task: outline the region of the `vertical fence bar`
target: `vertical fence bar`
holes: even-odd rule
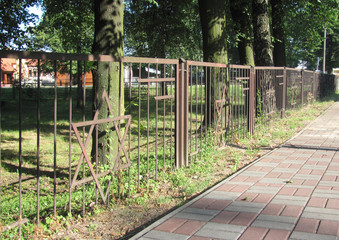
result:
[[[2,175],[1,176],[2,170],[2,150],[1,152],[2,146],[2,123],[1,125],[2,119],[2,80],[3,82],[2,75],[2,58],[0,58],[0,181],[1,183],[1,179]],[[0,216],[2,212],[1,205],[1,193],[0,195]],[[1,187],[0,185],[0,189],[1,191]]]
[[[19,59],[19,217],[18,221],[20,222],[22,219],[22,173],[22,75],[21,77],[22,71],[22,59]],[[19,239],[21,239],[21,224],[19,224]]]
[[[156,104],[155,117],[156,121],[155,122],[155,155],[155,179],[157,179],[158,161],[158,128],[158,100],[156,100]],[[158,90],[159,84],[157,81],[156,86],[156,98],[158,95]],[[156,64],[156,78],[158,78],[158,64]]]
[[[286,67],[284,67],[283,72],[283,83],[282,88],[283,86],[282,95],[282,106],[281,117],[283,118],[285,115],[286,107],[286,103],[287,95],[286,97],[287,91],[287,78]]]
[[[37,224],[39,227],[40,219],[40,78],[41,72],[40,63],[40,59],[38,59],[38,71],[37,88],[38,86],[37,93]]]
[[[301,70],[300,74],[301,72],[301,107],[305,106],[304,105],[304,70]]]
[[[70,83],[69,92],[69,157],[69,195],[68,212],[71,213],[71,192],[72,174],[72,166],[71,168],[72,160],[72,80],[73,76],[72,71],[73,66],[72,65],[72,59],[70,62],[70,74],[69,85]]]
[[[78,71],[80,70],[80,72],[78,72],[78,78],[79,76],[82,90],[82,121],[84,122],[86,121],[85,112],[85,83],[86,85],[85,78],[85,74],[84,77],[84,82],[83,79],[82,68],[78,66]],[[85,183],[82,184],[83,196],[82,209],[82,213],[84,216],[86,211],[85,206]],[[83,158],[83,180],[85,177],[85,158]],[[85,144],[85,127],[84,126],[82,131],[83,133],[83,144]],[[77,61],[80,66],[82,65],[81,61]],[[110,74],[110,68],[108,71],[109,71]],[[85,66],[85,61],[84,64]],[[85,70],[84,72],[86,73]],[[79,95],[78,97],[80,97]]]
[[[177,71],[179,78],[176,82],[176,117],[175,115],[176,121],[176,167],[178,168],[182,166],[187,166],[188,162],[188,103],[188,64],[184,59],[180,59],[179,64],[179,68]]]
[[[53,182],[54,188],[54,203],[53,208],[54,212],[54,216],[56,216],[56,187],[57,183],[56,181],[57,175],[56,171],[57,165],[57,141],[56,137],[57,133],[57,63],[55,59],[54,62],[54,73],[55,77],[54,86],[54,178]]]

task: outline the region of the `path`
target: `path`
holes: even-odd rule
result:
[[[132,239],[173,239],[177,240],[186,239],[194,240],[215,239],[239,239],[243,240],[270,239],[295,239],[316,240],[339,239],[339,108],[339,103],[335,103],[332,107],[284,145],[274,150],[236,174],[225,180],[205,193],[164,217],[133,237]]]

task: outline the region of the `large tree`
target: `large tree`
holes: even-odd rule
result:
[[[285,20],[284,22],[285,9],[284,0],[271,0],[272,16],[272,22],[273,44],[273,55],[274,65],[277,66],[286,66],[285,42],[284,25]]]
[[[119,57],[123,56],[124,46],[124,36],[123,25],[124,7],[123,0],[94,0],[95,24],[95,30],[93,46],[93,53],[100,54],[110,55],[115,57]],[[93,96],[94,94],[94,109],[97,109],[99,101],[104,91],[106,91],[108,95],[113,113],[113,118],[124,114],[124,98],[123,65],[118,61],[115,62],[99,62],[97,72],[94,77]],[[110,126],[109,125],[101,124],[98,128],[99,133],[98,144],[94,140],[92,152],[95,152],[96,143],[98,147],[98,158],[101,163],[106,163],[110,155],[116,153],[118,148],[117,139],[115,134],[108,134]],[[99,118],[102,119],[109,117],[109,112],[105,103],[99,110]],[[108,142],[112,142],[111,146],[108,146]]]
[[[240,64],[246,65],[250,65],[254,66],[254,65],[253,38],[252,11],[251,9],[252,7],[251,1],[243,0],[236,1],[230,1],[230,8],[233,21],[235,24],[235,28],[237,36],[238,41],[237,43],[239,56],[240,60]]]
[[[259,66],[273,66],[273,57],[272,46],[271,33],[270,22],[269,7],[268,0],[253,0],[252,3],[253,28],[254,30],[254,44],[255,60],[255,64]]]
[[[226,2],[223,0],[199,0],[199,7],[202,31],[203,39],[203,58],[205,62],[209,62],[222,63],[227,64],[228,60],[226,39],[227,35],[226,28]],[[213,77],[219,79],[216,74],[210,74],[211,69],[209,67],[207,72],[205,72],[206,80],[206,89],[207,87],[206,96],[207,111],[205,114],[205,119],[208,126],[214,123],[215,118],[213,108],[214,110],[214,101],[216,97],[218,84],[214,86],[214,81]]]

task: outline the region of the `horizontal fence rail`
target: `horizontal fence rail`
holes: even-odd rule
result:
[[[70,213],[86,214],[94,204],[109,203],[112,197],[124,198],[137,193],[139,188],[148,188],[150,181],[155,181],[161,172],[172,171],[203,158],[207,146],[212,145],[221,150],[228,145],[236,144],[237,140],[255,132],[256,124],[269,122],[275,115],[283,116],[286,110],[301,107],[334,91],[334,76],[307,71],[280,67],[255,67],[170,59],[166,59],[73,54],[37,53],[10,51],[0,51],[0,58],[0,201],[0,233],[5,235],[14,230],[21,238],[23,225],[29,222],[38,224],[49,216]],[[107,81],[106,89],[99,89],[98,81],[103,75]],[[109,85],[117,74],[118,80],[116,85]],[[8,209],[14,209],[10,215]]]

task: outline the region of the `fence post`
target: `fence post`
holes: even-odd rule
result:
[[[176,164],[176,168],[179,168],[183,166],[188,166],[188,106],[188,67],[187,62],[183,59],[179,59],[179,68],[177,72],[178,74],[176,85],[175,96],[176,94],[176,109],[175,113],[176,113],[175,119],[176,129],[175,142]]]
[[[305,106],[304,105],[304,70],[301,70],[301,107]]]
[[[249,87],[249,91],[248,110],[248,117],[247,115],[248,121],[248,132],[251,134],[253,134],[254,130],[255,112],[255,100],[256,96],[255,81],[255,70],[253,66],[251,66],[250,72]]]
[[[284,67],[283,74],[283,83],[282,87],[283,85],[282,101],[282,106],[281,117],[282,119],[285,115],[286,103],[287,95],[286,97],[287,91],[287,74],[286,67]]]

